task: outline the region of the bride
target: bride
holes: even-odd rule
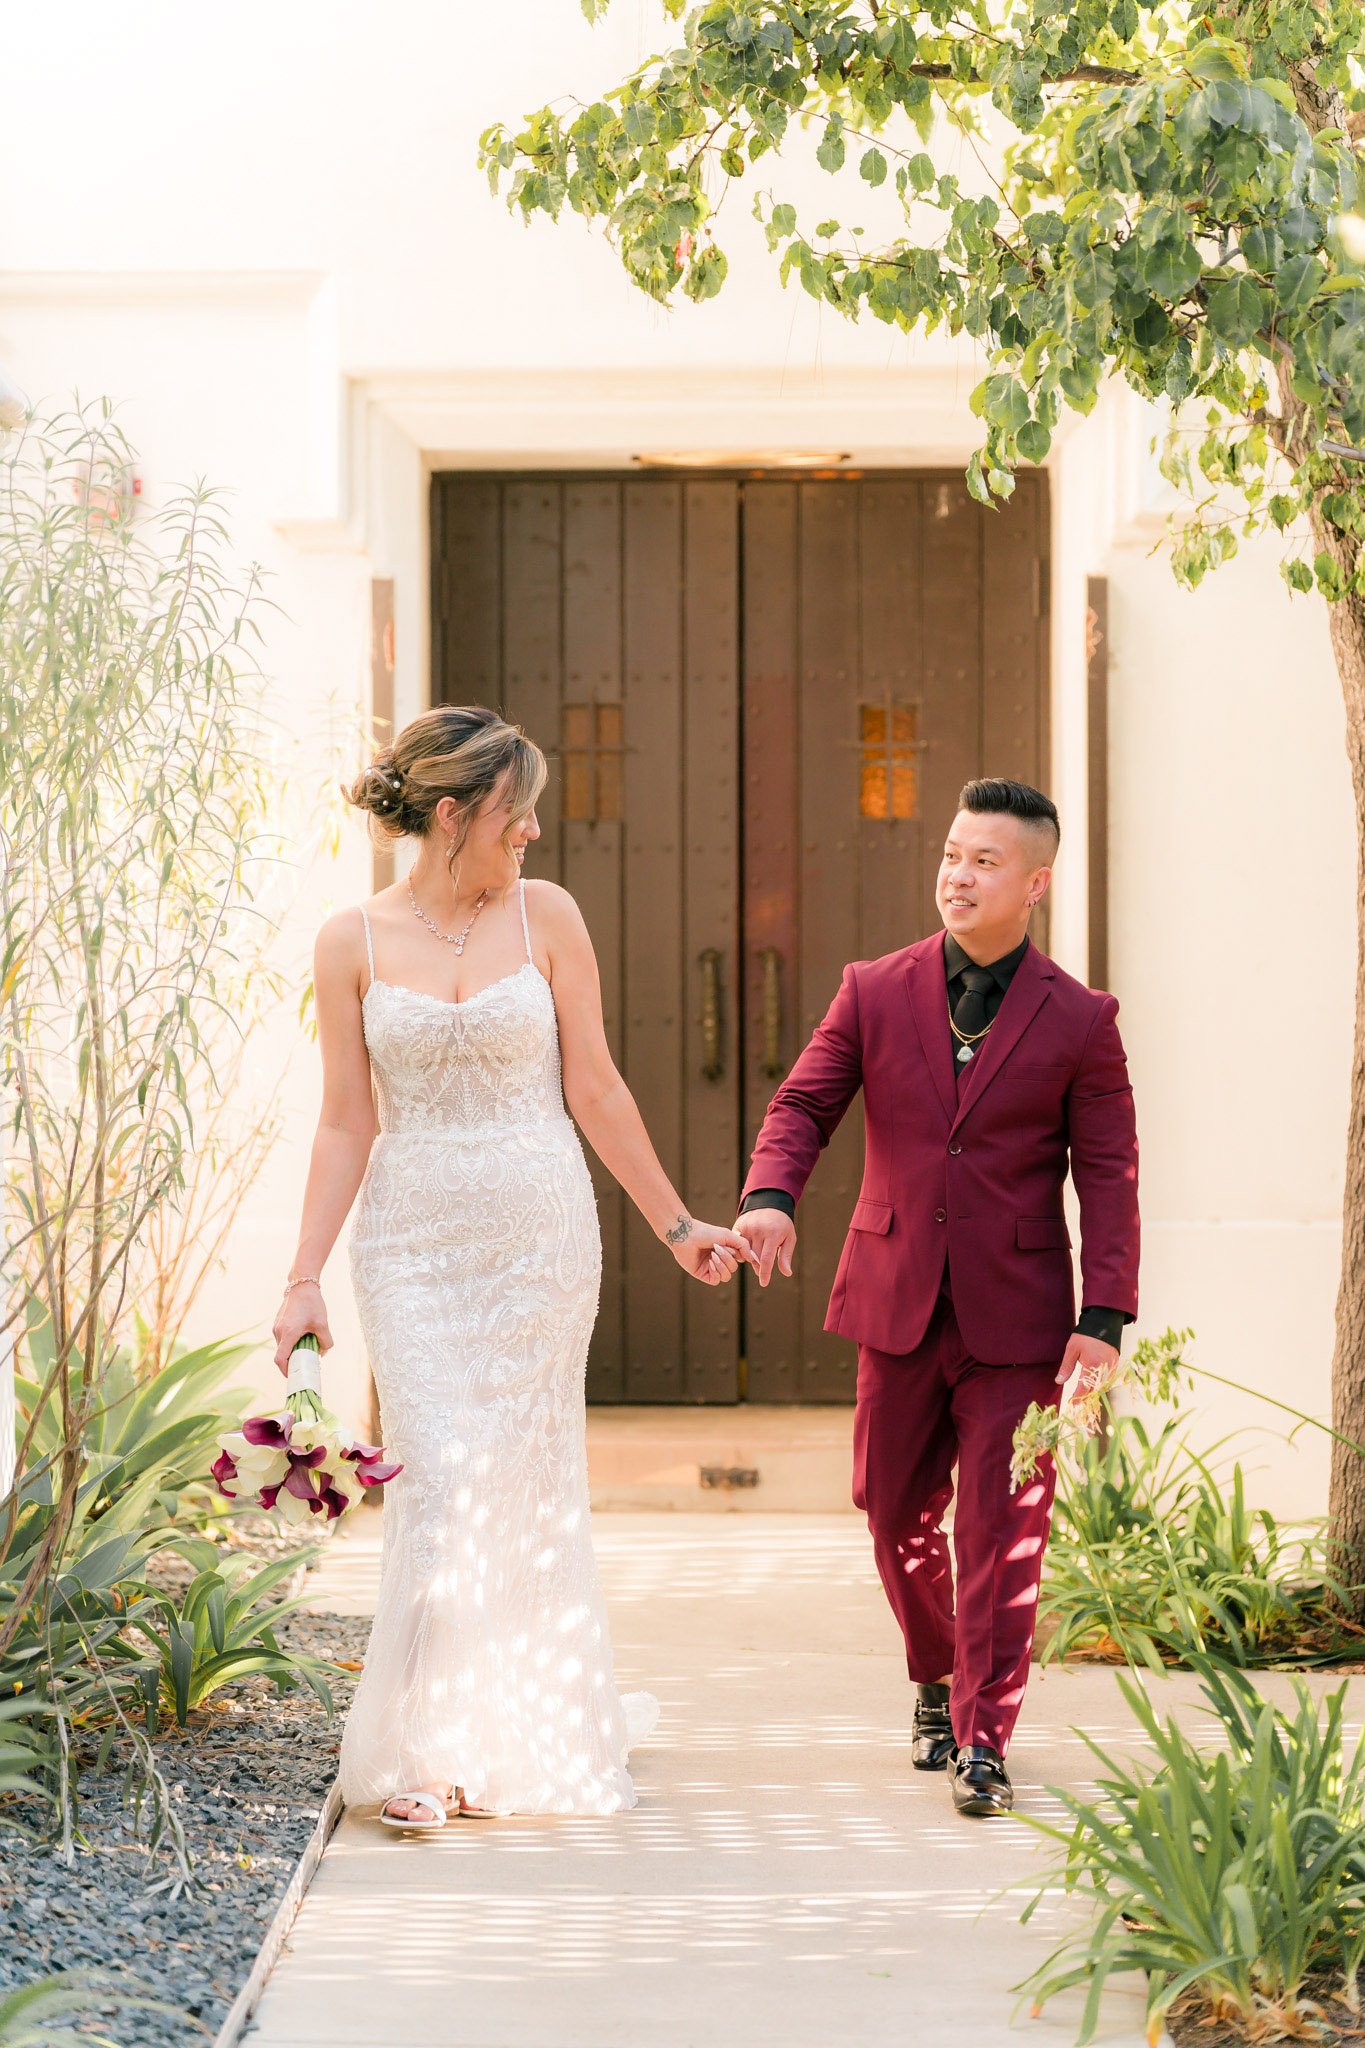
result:
[[[321,926],[314,975],[324,1086],[295,1256],[274,1328],[280,1369],[305,1331],[332,1345],[319,1275],[358,1193],[348,1257],[363,1336],[379,1390],[385,1444],[405,1468],[386,1491],[378,1604],[362,1674],[341,1742],[340,1788],[348,1806],[382,1801],[381,1818],[400,1827],[440,1827],[455,1813],[611,1813],[636,1803],[625,1755],[658,1718],[650,1694],[618,1694],[589,1527],[583,1379],[601,1278],[601,1241],[592,1187],[575,1123],[682,1267],[705,1284],[722,1284],[752,1255],[735,1231],[692,1220],[668,1179],[606,1044],[594,951],[576,901],[558,885],[520,877],[548,770],[538,747],[484,707],[436,707],[409,723],[346,792],[387,840],[413,836],[420,846],[409,876]]]

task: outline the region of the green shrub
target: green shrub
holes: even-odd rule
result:
[[[1338,1988],[1353,2008],[1365,1944],[1365,1747],[1343,1741],[1346,1684],[1327,1694],[1321,1716],[1303,1680],[1295,1678],[1292,1713],[1264,1701],[1244,1674],[1205,1662],[1201,1682],[1217,1727],[1214,1747],[1199,1746],[1170,1719],[1160,1720],[1141,1681],[1122,1675],[1117,1681],[1153,1754],[1138,1765],[1115,1763],[1111,1748],[1086,1738],[1101,1767],[1098,1800],[1050,1787],[1070,1818],[1068,1825],[1024,1817],[1063,1848],[1024,1912],[1026,1920],[1051,1890],[1095,1894],[1098,1910],[1088,1927],[1068,1935],[1022,1987],[1038,2008],[1056,1992],[1086,1986],[1080,2045],[1094,2038],[1105,1983],[1114,1972],[1140,1970],[1147,1975],[1150,2030],[1185,1989],[1196,1985],[1216,2013],[1239,2019],[1255,2037],[1312,2020],[1314,1987]]]
[[[1152,1434],[1137,1416],[1114,1417],[1107,1438],[1082,1437],[1061,1451],[1056,1510],[1038,1619],[1056,1624],[1042,1654],[1053,1658],[1089,1652],[1156,1667],[1210,1654],[1241,1667],[1289,1662],[1307,1666],[1360,1652],[1365,1632],[1347,1617],[1354,1594],[1321,1521],[1286,1527],[1267,1510],[1248,1508],[1240,1464],[1225,1485],[1211,1461],[1224,1445],[1198,1454],[1174,1417]]]

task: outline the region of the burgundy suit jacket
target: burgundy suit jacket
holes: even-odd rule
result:
[[[772,1100],[758,1137],[744,1191],[779,1187],[799,1201],[813,1166],[861,1086],[865,1098],[865,1172],[832,1290],[824,1328],[884,1351],[905,1354],[919,1345],[933,1311],[946,1263],[958,1325],[970,1354],[985,1364],[1059,1362],[1074,1327],[1077,1307],[1062,1191],[1069,1167],[1080,1200],[1082,1305],[1137,1311],[1139,1224],[1134,1106],[1113,996],[1086,988],[1030,943],[1005,993],[990,1031],[957,1090],[940,932],[900,951],[847,966],[833,1003]]]

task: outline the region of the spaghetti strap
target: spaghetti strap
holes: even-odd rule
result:
[[[525,878],[519,878],[519,895],[522,923],[528,963],[534,964],[526,909],[525,888]]]
[[[361,903],[360,908],[365,934],[367,958],[371,985],[375,979],[372,940],[370,924],[365,906]]]

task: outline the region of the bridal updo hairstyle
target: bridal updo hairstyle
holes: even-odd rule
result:
[[[407,724],[343,792],[348,802],[369,815],[371,835],[383,843],[406,836],[425,837],[432,827],[438,801],[449,796],[459,808],[449,855],[453,874],[473,816],[503,782],[513,809],[502,840],[511,862],[511,829],[535,804],[549,778],[542,750],[519,728],[484,706],[437,706]]]

